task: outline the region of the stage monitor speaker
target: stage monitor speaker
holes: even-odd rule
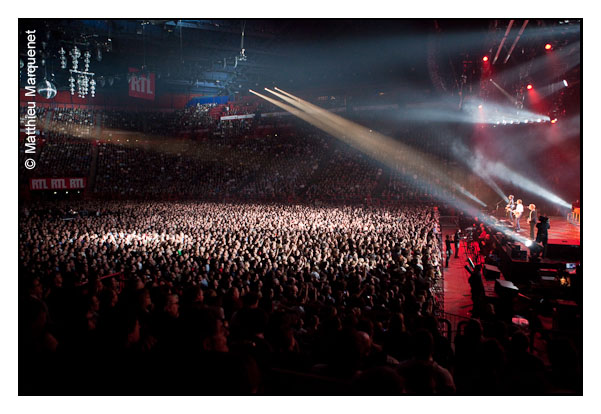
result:
[[[571,261],[576,262],[581,261],[582,257],[582,252],[580,244],[575,240],[570,240],[552,239],[548,241],[546,257],[548,259],[554,260]]]
[[[523,260],[522,257],[523,257],[521,248],[520,247],[518,244],[512,244],[511,247],[511,258],[514,259]],[[523,252],[526,253],[526,251]]]
[[[544,277],[557,278],[558,276],[558,269],[556,268],[539,268],[537,272],[538,276],[540,277]]]
[[[483,272],[485,279],[490,281],[495,280],[500,278],[501,273],[498,267],[488,264],[484,264],[483,271]]]
[[[508,298],[512,298],[517,296],[520,290],[510,281],[499,279],[495,279],[495,292],[501,297]]]

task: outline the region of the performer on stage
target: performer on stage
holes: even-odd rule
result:
[[[530,239],[533,240],[535,239],[534,231],[537,223],[538,221],[538,216],[537,212],[536,207],[534,204],[530,204],[528,208],[529,208],[530,212],[529,213],[529,217],[527,221],[530,225]]]
[[[521,230],[520,225],[520,219],[523,213],[524,209],[521,198],[520,200],[519,198],[516,203],[515,210],[514,209],[515,222],[514,227],[515,231],[519,231]]]
[[[509,201],[505,208],[506,212],[506,215],[507,219],[513,221],[513,211],[515,208],[514,196],[513,195],[509,195],[508,197]]]

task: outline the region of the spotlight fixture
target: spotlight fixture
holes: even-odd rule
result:
[[[531,90],[533,89],[533,85],[531,84],[529,84],[526,86],[527,90]]]
[[[568,87],[568,83],[567,80],[564,79],[563,82],[564,86],[567,87]]]
[[[489,59],[488,56],[485,56],[482,58],[483,62],[488,62]]]
[[[544,47],[547,51],[552,49],[552,45],[550,43],[546,43]]]

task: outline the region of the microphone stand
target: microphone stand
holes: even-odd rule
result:
[[[505,201],[503,200],[501,200],[497,202],[496,205],[495,212],[498,212],[499,204]]]

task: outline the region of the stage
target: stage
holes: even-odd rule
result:
[[[568,221],[565,217],[557,216],[551,216],[549,219],[550,227],[548,231],[548,239],[550,244],[552,240],[555,242],[562,242],[580,246],[580,236],[581,238],[580,230],[581,228],[579,224],[574,224]],[[527,222],[525,216],[520,221],[521,231],[518,233],[522,236],[529,238],[530,234],[530,226]],[[497,217],[507,228],[512,228],[512,224],[505,217]],[[537,231],[535,227],[535,237]]]
[[[580,250],[581,238],[581,225],[569,222],[565,217],[555,216],[550,216],[549,221],[550,227],[548,231],[548,251],[546,257],[541,260],[545,262],[552,262],[568,260],[572,262],[581,262],[581,256],[575,256],[575,250]],[[520,221],[521,230],[517,234],[526,238],[530,238],[530,226],[524,218]],[[520,250],[529,252],[530,249],[522,242],[514,239],[513,244],[519,245]],[[509,228],[511,228],[510,223],[506,220],[500,220]],[[536,238],[536,228],[534,234]]]
[[[492,239],[500,255],[500,267],[506,279],[518,282],[537,279],[540,275],[542,270],[549,269],[571,269],[577,264],[582,263],[581,234],[581,225],[570,223],[565,217],[551,216],[549,223],[547,250],[543,256],[541,247],[538,255],[535,248],[526,246],[525,240],[521,242],[514,238],[509,237],[501,232],[492,235]],[[524,218],[520,221],[521,229],[517,234],[527,239],[530,237],[530,227]],[[505,219],[501,222],[509,227],[509,223]]]
[[[522,243],[503,243],[504,235],[500,232],[492,235],[494,250],[500,255],[495,265],[500,273],[487,275],[485,269],[483,280],[487,301],[497,301],[498,297],[495,287],[495,279],[511,281],[519,288],[519,292],[530,298],[543,298],[550,299],[565,298],[566,292],[559,279],[562,274],[575,275],[576,271],[572,266],[582,262],[581,237],[580,226],[570,223],[565,217],[551,216],[550,223],[547,257],[533,260],[527,247]],[[485,264],[490,267],[486,258],[480,255],[479,249],[468,249],[468,244],[464,239],[460,246],[458,258],[451,258],[449,267],[445,269],[445,312],[463,318],[469,318],[471,314],[472,304],[468,280],[469,274],[465,267],[468,263],[468,256],[475,263]],[[519,233],[522,237],[529,238],[529,225],[525,219],[520,222],[522,229]],[[453,236],[454,229],[446,228],[443,235]],[[514,247],[519,247],[519,252]]]

